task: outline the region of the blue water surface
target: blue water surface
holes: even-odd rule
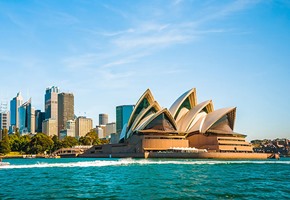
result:
[[[5,162],[10,162],[10,166],[0,166],[0,199],[267,199],[271,198],[290,199],[290,158],[284,158],[280,160],[240,161],[184,159],[114,159],[62,158],[60,159],[6,159]]]

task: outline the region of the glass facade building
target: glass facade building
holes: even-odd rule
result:
[[[45,96],[45,119],[49,119],[51,118],[57,120],[58,114],[58,95],[59,91],[60,91],[58,87],[54,86],[50,88],[48,88],[46,89]]]
[[[12,128],[13,132],[15,127],[19,127],[19,117],[18,108],[22,105],[23,101],[23,99],[20,92],[16,94],[18,95],[17,96],[13,98],[10,102],[10,124]]]
[[[35,132],[40,133],[42,132],[42,123],[45,119],[45,112],[41,112],[41,110],[36,110],[35,113]]]
[[[119,134],[120,134],[124,125],[127,124],[133,110],[134,109],[134,105],[120,105],[122,106],[117,106],[116,109],[116,133]]]
[[[35,111],[33,107],[32,109],[31,103],[31,99],[30,99],[18,108],[19,118],[19,130],[21,134],[32,133],[36,132],[35,131]]]

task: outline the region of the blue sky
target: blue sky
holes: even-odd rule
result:
[[[99,113],[109,113],[109,121],[115,121],[115,106],[125,104],[135,104],[143,92],[149,87],[160,105],[168,108],[183,93],[193,87],[197,87],[198,103],[212,98],[215,109],[233,106],[237,106],[236,132],[247,134],[249,139],[264,138],[290,137],[290,5],[289,1],[253,0],[244,1],[152,0],[102,1],[72,0],[4,1],[0,2],[0,66],[1,70],[0,87],[0,100],[11,100],[19,90],[27,101],[30,96],[35,109],[44,109],[44,98],[45,88],[54,85],[60,87],[62,92],[73,92],[75,96],[75,114],[93,118],[96,126]]]

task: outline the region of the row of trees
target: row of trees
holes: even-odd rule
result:
[[[42,133],[38,133],[32,136],[28,135],[20,135],[18,131],[12,134],[8,134],[8,129],[3,129],[0,134],[2,134],[2,139],[0,142],[0,153],[4,154],[8,154],[12,151],[17,152],[28,154],[40,154],[46,152],[51,153],[61,148],[67,148],[72,147],[78,145],[92,145],[103,144],[108,143],[108,141],[99,139],[97,133],[93,130],[88,133],[84,137],[80,137],[78,141],[75,137],[68,136],[61,140],[59,140],[57,136],[50,137]]]

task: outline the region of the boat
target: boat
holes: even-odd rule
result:
[[[1,166],[6,166],[11,164],[8,162],[2,162],[1,160],[0,165]]]
[[[268,158],[269,159],[275,159],[279,160],[280,158],[280,154],[278,153],[273,153],[269,155]]]
[[[0,166],[6,166],[11,164],[8,162],[2,162],[2,158],[0,158]]]
[[[23,155],[23,158],[27,158],[31,159],[32,158],[36,158],[36,155]]]

